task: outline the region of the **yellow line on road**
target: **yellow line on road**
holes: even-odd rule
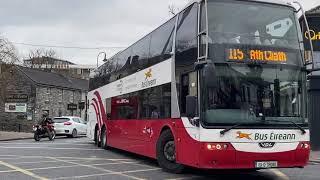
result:
[[[183,177],[177,178],[171,178],[165,180],[187,180],[188,179],[199,178],[199,176],[191,176],[187,177]]]
[[[18,167],[2,161],[0,161],[0,164],[7,167],[22,173],[31,177],[41,180],[48,180],[47,178],[39,176],[29,171]]]
[[[109,170],[102,168],[96,167],[91,165],[87,165],[74,162],[71,162],[64,160],[59,159],[52,157],[50,159],[56,160],[58,161],[65,162],[81,166],[86,167],[87,167],[98,170],[109,173],[110,174],[116,173],[118,175],[133,179],[138,180],[145,180],[143,179],[138,177],[132,176],[125,174],[119,173]],[[62,177],[60,178],[55,178],[58,179],[65,179]]]
[[[42,161],[37,161],[23,162],[17,162],[11,163],[15,165],[27,164],[31,164],[46,163],[57,162],[59,161],[50,160],[44,161],[46,160]],[[83,161],[85,160],[69,160],[71,161],[75,161],[73,162],[78,161]],[[90,162],[91,161],[84,161],[86,162]]]
[[[39,168],[32,168],[24,169],[28,171],[44,170],[53,169],[68,168],[77,167],[81,165],[74,164],[74,165],[58,166],[45,167]],[[96,166],[105,165],[109,165],[126,164],[135,164],[135,162],[114,162],[112,163],[104,163],[94,164],[90,164],[90,166]],[[0,173],[4,173],[17,172],[17,170],[7,170],[3,171],[0,171]],[[58,161],[53,161],[56,162]],[[84,166],[83,164],[82,166]],[[86,164],[85,166],[87,166]]]
[[[279,177],[282,179],[280,180],[289,180],[289,177],[285,174],[279,170],[277,169],[270,169],[271,171]]]
[[[59,166],[49,167],[37,168],[25,169],[28,170],[33,171],[38,170],[42,170],[53,169],[66,168],[77,167],[80,165],[75,164],[73,165]],[[94,166],[109,165],[125,164],[134,164],[134,162],[116,162],[112,163],[106,163],[94,164],[90,164],[90,166]]]
[[[114,175],[118,175],[125,176],[131,178],[143,180],[144,180],[146,179],[135,177],[136,176],[132,176],[125,174],[122,173],[133,173],[140,172],[155,171],[160,169],[162,168],[154,168],[152,169],[135,170],[130,171],[114,172],[104,173],[96,174],[92,174],[80,176],[68,177],[64,177],[54,178],[54,180],[58,180],[74,178],[75,179],[86,178],[99,176]]]
[[[127,159],[123,158],[118,158],[120,159],[114,158],[109,158],[111,159],[106,158],[102,158],[90,157],[86,158],[76,157],[72,157],[68,156],[70,157],[55,157],[53,158],[66,159],[70,159],[87,160],[101,160],[118,161],[122,161],[131,160],[133,159],[125,158]],[[1,161],[2,157],[14,157],[16,159],[17,157],[22,158],[49,158],[49,159],[53,157],[45,156],[27,156],[11,155],[0,155],[0,159]]]

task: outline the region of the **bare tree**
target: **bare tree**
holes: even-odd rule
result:
[[[11,43],[6,39],[2,37],[0,37],[0,103],[5,101],[7,85],[10,83],[10,77],[12,77],[12,73],[14,73],[15,72],[14,67],[19,61],[17,55],[16,50],[12,43]]]
[[[28,59],[24,61],[26,62],[23,64],[27,67],[32,68],[37,68],[45,70],[51,72],[54,67],[54,58],[58,57],[57,56],[56,52],[52,49],[47,50],[45,49],[37,49],[35,50],[30,50],[29,54],[28,55]]]
[[[168,6],[168,9],[170,16],[175,16],[178,9],[172,4]]]

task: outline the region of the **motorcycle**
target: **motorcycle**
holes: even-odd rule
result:
[[[41,125],[37,124],[33,126],[34,136],[35,141],[40,141],[42,137],[43,138],[48,137],[50,141],[54,140],[56,135],[53,124],[49,123],[46,123],[46,125]]]

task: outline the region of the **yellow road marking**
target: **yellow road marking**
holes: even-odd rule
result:
[[[24,146],[19,147],[13,146],[0,146],[1,149],[38,149],[55,150],[76,150],[93,151],[103,151],[103,149],[86,148],[71,148],[65,147],[67,148],[59,147],[52,147],[44,146],[40,146],[34,147],[36,146],[27,147],[29,146],[22,147]]]
[[[66,168],[77,167],[80,165],[67,165],[65,166],[53,166],[49,167],[37,168],[30,168],[24,170],[31,171],[42,170],[53,169]],[[114,162],[112,163],[103,163],[95,164],[91,164],[91,166],[108,165],[125,164],[133,164],[136,162]],[[0,173],[4,173],[17,172],[17,170],[7,170],[3,171],[0,171]],[[55,161],[53,162],[57,162],[59,161]]]
[[[289,177],[285,174],[279,170],[277,169],[270,169],[271,171],[283,180],[289,180]]]
[[[90,168],[99,170],[104,172],[111,173],[117,173],[117,175],[123,176],[129,178],[137,180],[144,180],[144,179],[133,176],[128,175],[120,173],[115,172],[110,170],[108,170],[101,168],[90,165],[86,165],[74,162],[70,162],[65,160],[61,160],[56,158],[50,157],[50,158],[58,161],[65,162],[81,166],[88,167]],[[68,178],[70,178],[69,176]]]
[[[112,158],[111,159],[105,158],[94,158],[90,157],[90,158],[72,157],[54,157],[52,158],[65,159],[71,159],[88,160],[103,160],[116,161],[131,160],[133,159],[129,159],[127,158],[128,159],[122,158],[124,159],[118,158],[120,159]],[[13,157],[17,158],[15,157],[24,158],[51,158],[53,157],[45,156],[27,156],[11,155],[0,155],[0,159],[1,161],[2,157]]]
[[[48,160],[46,161],[37,161],[23,162],[17,162],[11,163],[15,165],[28,164],[32,164],[45,163],[58,162],[60,161]],[[78,161],[85,161],[83,160],[69,160],[71,161],[75,161],[73,162]],[[84,162],[88,162],[90,161],[86,161]]]
[[[165,180],[184,180],[200,177],[198,176],[191,176],[187,177],[175,178],[171,178]]]
[[[48,180],[47,178],[39,176],[29,171],[18,167],[2,161],[0,161],[0,164],[7,167],[15,170],[31,177],[41,180]]]
[[[64,177],[54,178],[54,180],[58,180],[74,178],[78,179],[81,178],[93,177],[97,176],[112,175],[123,175],[121,176],[125,175],[126,177],[130,177],[130,178],[134,177],[134,179],[139,178],[137,179],[146,180],[141,178],[140,178],[132,176],[130,176],[122,173],[131,173],[140,172],[153,171],[162,169],[160,168],[152,168],[154,169],[149,169],[137,170],[127,171],[117,172],[113,172],[97,174],[93,174],[80,176],[68,177]]]

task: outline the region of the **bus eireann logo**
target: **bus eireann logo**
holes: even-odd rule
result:
[[[152,77],[152,69],[150,68],[145,74],[145,79],[147,79]]]
[[[243,133],[241,131],[237,131],[236,135],[237,133],[237,137],[235,138],[240,139],[246,138],[244,139],[252,140],[250,136],[251,135],[253,134]]]

